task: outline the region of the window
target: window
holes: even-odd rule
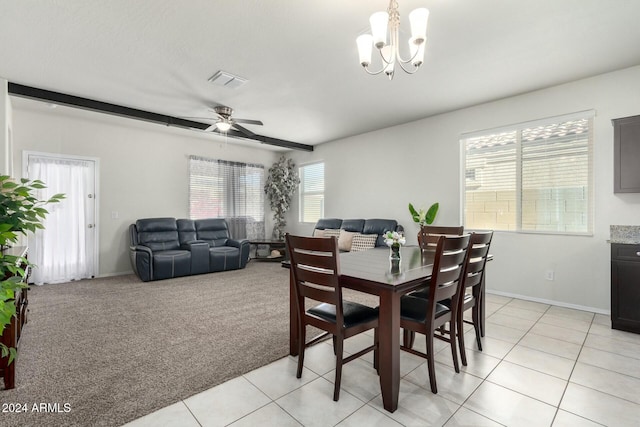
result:
[[[259,165],[210,159],[196,156],[189,156],[189,214],[191,219],[210,218],[225,218],[229,226],[231,237],[238,239],[242,238],[257,239],[264,239],[264,165]]]
[[[465,158],[464,213],[465,228],[572,234],[592,234],[592,111],[575,114],[466,135],[461,140]]]
[[[300,221],[305,222],[314,223],[324,216],[324,163],[315,163],[300,167],[299,172],[300,180],[299,203]]]

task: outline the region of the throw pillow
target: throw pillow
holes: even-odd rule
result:
[[[323,229],[314,229],[313,236],[311,237],[326,237],[325,234],[325,230]]]
[[[350,251],[352,246],[352,240],[354,236],[354,235],[359,234],[355,232],[351,232],[341,229],[340,232],[338,240],[338,244],[339,250],[344,251]]]
[[[358,233],[353,236],[352,241],[351,252],[363,251],[374,248],[377,240],[378,236],[377,234],[372,234],[366,235]]]
[[[330,237],[335,236],[333,237],[339,238],[340,234],[340,229],[326,229],[325,228],[323,237]]]

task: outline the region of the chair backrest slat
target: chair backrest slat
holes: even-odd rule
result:
[[[332,271],[335,261],[333,260],[330,252],[321,252],[317,251],[315,252],[305,251],[298,249],[294,249],[296,250],[298,263],[300,265],[307,265],[312,266],[315,268],[320,268],[330,270]]]

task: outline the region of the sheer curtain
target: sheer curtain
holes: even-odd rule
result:
[[[265,231],[264,196],[264,165],[250,164],[212,159],[196,156],[190,156],[189,163],[189,206],[191,219],[208,218],[225,218],[228,224],[231,236],[237,239],[247,238],[251,240],[264,239]]]
[[[37,266],[33,268],[31,279],[34,284],[61,283],[93,276],[93,266],[89,254],[93,253],[91,248],[87,248],[87,227],[92,218],[91,206],[86,201],[88,195],[93,193],[94,189],[89,187],[93,179],[92,162],[81,160],[33,156],[29,155],[28,174],[31,180],[38,179],[44,182],[47,188],[40,191],[39,198],[44,200],[57,193],[64,193],[66,198],[59,203],[50,204],[45,206],[49,213],[43,223],[45,229],[29,235],[29,260]]]

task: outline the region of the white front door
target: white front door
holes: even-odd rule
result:
[[[27,168],[27,178],[31,180],[40,179],[47,187],[38,194],[39,200],[45,200],[58,193],[65,193],[65,198],[59,203],[49,204],[44,206],[49,212],[42,224],[46,227],[29,236],[29,260],[35,265],[30,281],[36,284],[51,283],[59,283],[94,277],[97,273],[96,173],[97,167],[97,159],[26,152],[24,157]]]

